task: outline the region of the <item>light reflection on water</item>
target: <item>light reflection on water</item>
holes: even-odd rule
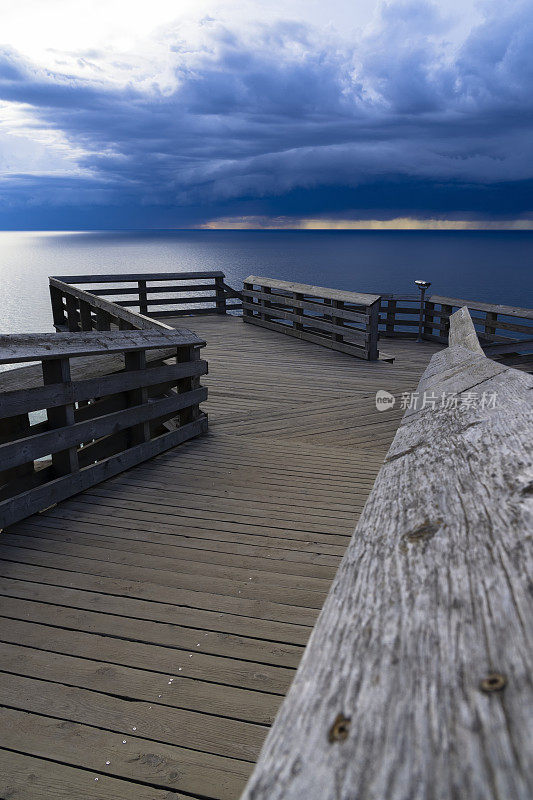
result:
[[[455,297],[529,307],[533,306],[533,231],[235,231],[150,231],[146,232],[15,232],[0,232],[0,333],[53,331],[48,296],[48,275],[172,271],[224,270],[230,284],[239,288],[247,275],[254,274],[355,291],[410,293],[416,291],[412,280],[420,278],[432,281],[431,291]]]

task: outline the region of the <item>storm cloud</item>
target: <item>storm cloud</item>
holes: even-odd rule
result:
[[[533,211],[532,121],[533,117],[533,11],[530,3],[487,4],[484,18],[460,43],[449,38],[451,23],[432,2],[385,2],[373,24],[348,41],[336,31],[288,21],[234,26],[209,17],[187,25],[168,26],[152,39],[153,59],[145,55],[115,64],[100,53],[78,54],[87,64],[89,77],[42,69],[8,48],[0,52],[0,97],[4,110],[14,109],[23,121],[0,129],[3,177],[0,183],[0,226],[11,227],[16,219],[31,228],[37,215],[47,225],[112,227],[176,227],[200,224],[222,215],[319,216],[387,219],[395,216],[481,218],[528,217]],[[9,156],[17,140],[27,157]],[[55,157],[47,162],[50,147]]]

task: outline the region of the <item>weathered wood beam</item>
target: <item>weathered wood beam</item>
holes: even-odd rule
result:
[[[459,309],[456,313],[452,315],[449,333],[449,348],[460,347],[468,349],[475,353],[482,354],[483,351],[479,342],[476,331],[472,322],[468,309],[465,307]]]
[[[0,364],[42,360],[52,360],[62,357],[70,358],[91,355],[105,355],[115,353],[190,345],[204,346],[205,342],[192,332],[185,329],[168,328],[168,330],[140,330],[104,332],[96,331],[72,333],[8,334],[0,335]]]
[[[485,311],[486,312],[500,314],[506,316],[519,317],[533,320],[533,309],[507,306],[498,304],[493,304],[476,301],[469,301],[462,299],[436,295],[433,295],[427,299],[434,303],[448,305],[458,307],[468,307],[469,309]]]
[[[174,393],[164,398],[147,402],[81,422],[72,422],[68,419],[60,427],[0,445],[0,461],[7,470],[51,453],[55,454],[77,446],[81,442],[93,440],[179,411],[205,401],[207,397],[207,388],[202,387],[193,391],[179,395]]]
[[[367,306],[372,304],[380,299],[380,295],[374,294],[350,292],[323,287],[273,279],[265,277],[251,275],[244,279],[244,283],[264,286],[268,286],[273,289],[280,289],[291,293],[294,292],[301,293],[307,296],[315,296],[319,298],[324,298],[332,300],[339,300],[350,303]]]
[[[133,312],[121,307],[114,303],[106,300],[55,278],[49,277],[50,291],[56,289],[62,292],[66,298],[67,306],[73,305],[73,300],[84,301],[97,311],[100,311],[100,320],[103,312],[114,318],[118,319],[130,324],[135,329],[163,329],[171,330],[170,326],[165,325],[139,313]],[[72,325],[70,318],[70,312],[67,307],[67,312],[69,326],[77,325],[77,315],[74,302],[73,319]]]
[[[533,377],[488,360],[474,340],[466,308],[451,317],[450,346],[433,357],[419,386],[430,402],[406,414],[375,483],[314,630],[293,683],[267,739],[242,800],[509,800],[529,800],[533,795],[533,685],[530,650],[533,642],[532,550],[533,508]]]
[[[121,371],[109,374],[104,372],[110,368],[103,363],[101,377],[78,380],[72,380],[67,383],[55,383],[50,385],[27,388],[22,392],[18,389],[0,393],[0,417],[4,418],[27,412],[83,401],[136,389],[140,386],[149,387],[169,384],[185,377],[207,374],[207,362],[199,360],[190,363],[150,366],[145,369],[128,372]]]
[[[255,324],[368,360],[377,360],[379,355],[378,346],[378,335],[380,299],[378,295],[361,294],[253,276],[249,276],[244,283],[243,294],[243,322]],[[361,323],[358,329],[344,322]]]
[[[276,308],[276,301],[288,303],[290,300],[290,305],[296,309],[301,309],[311,311],[320,314],[324,309],[324,304],[317,302],[301,300],[301,293],[293,292],[290,296],[268,293],[262,291],[246,289],[242,292],[244,300],[248,302],[253,299],[266,300],[271,303],[274,308]],[[365,313],[348,310],[344,308],[339,308],[335,316],[349,321],[367,324],[369,320],[369,315]]]
[[[150,273],[146,272],[140,273],[75,275],[59,276],[53,276],[53,279],[59,281],[66,283],[82,284],[95,283],[119,283],[143,280],[148,281],[173,280],[186,280],[207,279],[219,277],[225,278],[224,272],[220,271],[198,271],[196,272],[176,272]]]

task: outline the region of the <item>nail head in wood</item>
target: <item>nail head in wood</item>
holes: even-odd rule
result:
[[[343,714],[339,713],[329,731],[328,736],[328,741],[331,743],[341,742],[346,740],[348,736],[351,719]]]
[[[480,690],[486,693],[490,693],[500,691],[504,689],[507,683],[507,679],[505,675],[494,672],[486,676],[480,683]]]

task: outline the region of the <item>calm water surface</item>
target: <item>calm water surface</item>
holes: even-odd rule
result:
[[[170,271],[223,270],[230,284],[239,289],[246,275],[254,274],[356,291],[413,293],[413,280],[419,278],[432,281],[432,292],[467,299],[533,307],[533,232],[309,231],[151,231],[147,232],[18,233],[0,231],[0,333],[53,331],[46,278],[51,275]]]

